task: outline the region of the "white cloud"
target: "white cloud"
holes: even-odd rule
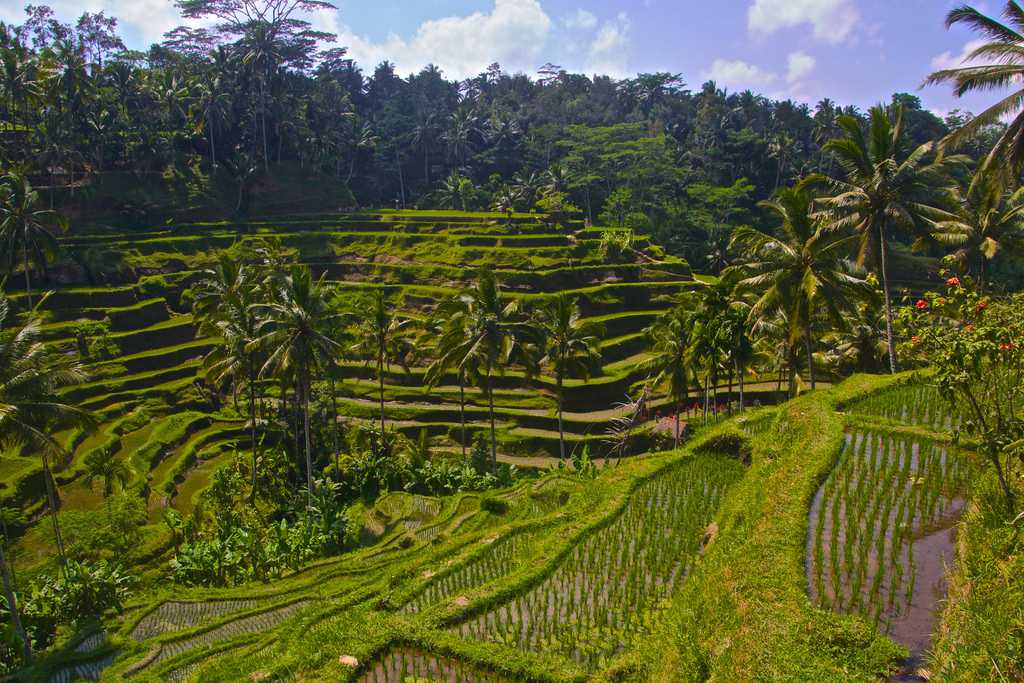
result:
[[[448,78],[466,78],[480,73],[491,63],[498,62],[508,71],[533,71],[538,65],[542,50],[551,30],[552,21],[537,0],[496,0],[491,12],[475,12],[469,15],[444,17],[423,22],[410,39],[391,33],[380,43],[354,33],[349,27],[337,23],[336,12],[324,28],[338,34],[338,44],[348,47],[350,56],[365,68],[369,68],[386,59],[393,63],[400,74],[414,73],[430,62],[439,66]]]
[[[754,33],[771,34],[781,29],[794,27],[806,23],[811,24],[816,38],[822,41],[834,44],[842,42],[848,38],[860,18],[852,0],[754,0],[748,11],[748,29]]]
[[[715,59],[710,68],[704,74],[704,78],[715,81],[717,85],[736,90],[750,88],[763,87],[776,81],[778,77],[775,73],[764,70],[759,67],[740,60]]]
[[[788,57],[788,69],[786,79],[788,83],[795,83],[813,71],[816,65],[815,58],[801,51],[792,52]]]
[[[940,70],[961,68],[972,64],[968,59],[970,54],[979,47],[989,42],[983,39],[978,39],[966,43],[958,55],[954,55],[951,51],[947,51],[932,58],[931,65],[933,70]]]
[[[184,23],[173,3],[168,0],[134,0],[128,3],[121,0],[52,0],[41,4],[50,6],[59,20],[66,23],[73,23],[85,12],[96,13],[102,11],[109,17],[117,18],[119,31],[130,47],[147,48],[153,43],[162,41],[164,33]],[[23,23],[26,17],[22,7],[28,3],[12,2],[0,2],[0,20],[18,24]]]
[[[591,30],[597,27],[598,21],[597,17],[592,13],[582,8],[578,8],[575,13],[564,17],[562,21],[565,26],[570,29],[583,30]]]
[[[588,72],[611,75],[617,77],[626,76],[627,49],[631,23],[626,13],[620,12],[614,19],[606,21],[597,32],[589,48],[586,68]]]

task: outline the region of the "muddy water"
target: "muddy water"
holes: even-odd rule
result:
[[[875,621],[880,629],[911,652],[906,669],[913,672],[931,645],[931,638],[947,588],[946,571],[955,555],[955,527],[964,509],[963,488],[967,469],[957,455],[933,443],[874,432],[856,431],[848,435],[839,464],[813,498],[810,514],[806,564],[809,596],[814,604],[844,612],[858,612]]]

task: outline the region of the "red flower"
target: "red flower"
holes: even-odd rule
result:
[[[1004,351],[1009,350],[1013,350],[1017,348],[1016,343],[1012,342],[1004,342],[999,344],[999,349]]]
[[[921,339],[918,335],[911,336],[911,340],[912,344],[916,345],[920,343]]]
[[[976,302],[976,312],[980,312],[984,311],[987,307],[987,301],[983,299]]]
[[[923,299],[919,299],[916,303],[915,305],[918,310],[926,310],[928,307],[928,303]]]
[[[966,325],[965,330],[968,332],[974,332],[976,328],[973,324],[970,324]]]
[[[960,286],[961,282],[959,278],[954,276],[947,279],[946,282],[947,286],[951,287],[955,287]]]

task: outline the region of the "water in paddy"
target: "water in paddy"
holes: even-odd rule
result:
[[[424,652],[417,649],[397,646],[375,661],[358,680],[359,683],[426,683],[430,682],[447,683],[510,683],[510,679],[502,677],[494,673],[475,668],[461,661]]]
[[[839,611],[860,613],[875,621],[879,628],[911,651],[911,666],[915,665],[929,648],[939,609],[947,589],[945,572],[955,556],[955,526],[962,513],[970,463],[945,446],[917,438],[870,430],[855,430],[847,435],[838,464],[816,494],[810,512],[806,567],[810,598],[817,605]]]

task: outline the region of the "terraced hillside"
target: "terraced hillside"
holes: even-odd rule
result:
[[[198,337],[192,318],[189,289],[223,249],[239,249],[269,237],[280,242],[287,255],[314,268],[345,296],[383,289],[406,317],[423,317],[442,299],[467,284],[480,266],[494,268],[507,296],[534,303],[553,292],[567,292],[576,297],[586,318],[602,323],[601,369],[587,380],[566,379],[564,428],[570,448],[587,441],[599,450],[603,435],[637,381],[644,378],[636,366],[645,356],[644,328],[683,290],[697,286],[685,262],[668,257],[641,237],[616,258],[603,249],[601,228],[554,227],[532,215],[504,216],[480,214],[451,215],[429,212],[295,217],[240,225],[206,224],[124,234],[77,234],[64,240],[63,261],[53,269],[54,292],[44,304],[44,336],[52,343],[77,348],[86,360],[91,380],[68,393],[68,399],[100,415],[100,429],[88,435],[79,432],[59,434],[73,456],[55,468],[64,512],[98,507],[99,496],[79,485],[84,461],[93,451],[106,450],[129,465],[135,485],[145,486],[151,518],[156,523],[165,507],[187,512],[214,470],[235,447],[245,448],[250,440],[241,415],[232,405],[219,406],[201,381],[200,361],[217,340]],[[501,450],[506,458],[558,453],[553,377],[542,375],[528,379],[514,371],[497,378],[494,398]],[[387,367],[384,388],[388,416],[400,430],[414,436],[426,428],[437,447],[455,449],[460,438],[457,378],[450,376],[427,392],[423,386],[424,367]],[[357,358],[343,358],[338,407],[343,419],[366,420],[376,415],[378,389],[372,366]],[[10,453],[0,461],[0,497],[18,501],[31,515],[38,511],[44,498],[39,461]],[[486,425],[486,401],[480,388],[466,389],[467,440]],[[48,538],[43,529],[30,531],[28,546],[45,555]],[[747,387],[753,401],[773,397],[775,385]],[[663,403],[656,400],[650,404],[651,418]],[[13,295],[14,306],[24,303],[24,295]]]

